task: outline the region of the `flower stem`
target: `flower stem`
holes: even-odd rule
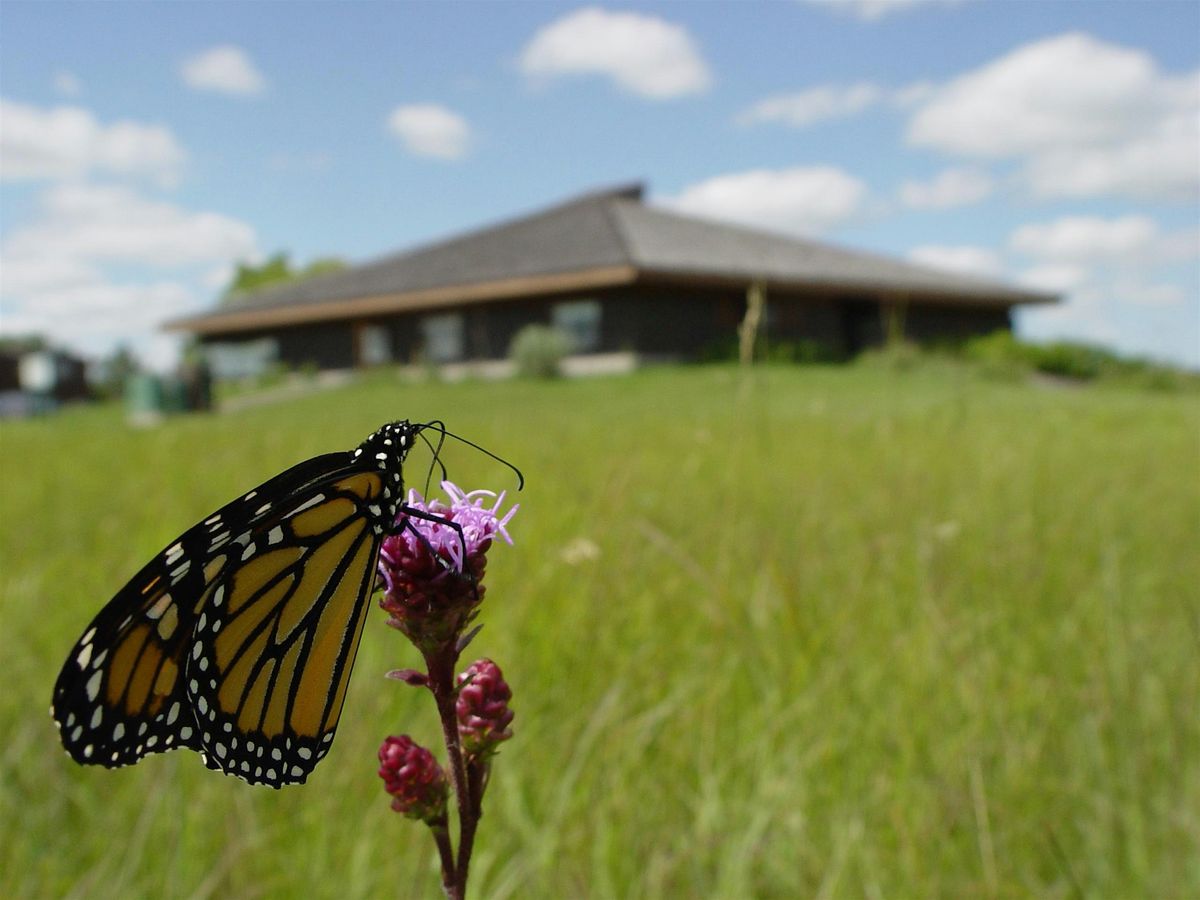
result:
[[[464,900],[471,852],[478,819],[478,805],[472,795],[471,785],[461,748],[455,704],[454,667],[459,653],[451,643],[437,653],[426,655],[430,689],[434,696],[440,719],[448,757],[450,781],[456,798],[459,822],[459,847],[457,864],[452,866],[454,877],[453,892],[447,894],[453,900]]]
[[[458,900],[455,890],[456,880],[453,850],[451,845],[447,820],[443,818],[437,822],[429,824],[438,849],[440,860],[442,876],[442,886],[448,900]]]

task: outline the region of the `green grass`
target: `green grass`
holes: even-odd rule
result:
[[[216,506],[300,458],[353,445],[388,418],[436,418],[521,465],[530,480],[512,529],[518,544],[493,551],[481,634],[470,652],[499,660],[515,693],[516,735],[498,760],[471,874],[474,897],[1180,897],[1200,895],[1200,417],[1196,397],[1113,390],[1059,390],[961,379],[952,373],[807,368],[761,370],[748,390],[734,370],[717,366],[577,382],[402,385],[388,378],[226,416],[178,418],[153,431],[128,430],[113,410],[81,410],[43,421],[2,425],[0,784],[0,897],[437,897],[436,862],[424,828],[389,812],[373,754],[385,734],[407,732],[436,747],[438,726],[426,698],[381,676],[389,667],[417,665],[415,653],[373,612],[332,753],[305,786],[273,793],[206,771],[193,753],[166,754],[118,771],[76,767],[61,751],[46,706],[59,665],[89,618],[153,552]],[[478,453],[452,447],[451,472],[464,486],[509,485],[507,472]],[[598,559],[567,561],[563,549],[582,536],[599,546]]]

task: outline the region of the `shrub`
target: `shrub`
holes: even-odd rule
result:
[[[897,371],[905,371],[913,369],[922,364],[925,360],[921,347],[912,341],[897,340],[863,350],[855,359],[856,364],[889,369]]]
[[[568,334],[551,326],[531,324],[517,332],[509,346],[508,357],[515,363],[518,374],[525,377],[550,378],[561,375],[561,361],[572,350],[572,342]]]
[[[1008,330],[997,330],[987,335],[970,338],[962,346],[962,354],[967,360],[976,364],[983,375],[1006,380],[1018,380],[1028,375],[1032,367],[1032,360],[1028,345],[1022,345]]]
[[[1122,361],[1111,352],[1097,347],[1068,341],[1060,341],[1040,346],[1035,345],[1028,347],[1032,351],[1034,367],[1042,373],[1080,380],[1092,380],[1105,373],[1114,373],[1124,367]]]

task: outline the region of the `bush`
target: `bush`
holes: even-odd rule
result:
[[[1123,357],[1112,351],[1101,347],[1072,341],[1061,341],[1045,344],[1022,343],[1009,332],[1002,330],[968,340],[963,346],[962,353],[965,359],[976,364],[982,374],[1009,378],[1015,380],[1034,372],[1077,381],[1095,381],[1163,391],[1184,389],[1194,386],[1197,380],[1178,368],[1144,359]]]
[[[561,361],[572,350],[572,342],[568,334],[551,326],[531,324],[517,332],[509,346],[508,357],[515,363],[518,374],[525,377],[552,378],[561,375]]]
[[[1080,380],[1092,380],[1103,374],[1113,374],[1124,368],[1124,363],[1112,352],[1096,347],[1073,342],[1060,341],[1040,346],[1031,346],[1035,368],[1045,374]]]
[[[901,371],[913,370],[925,361],[925,357],[920,346],[913,342],[904,340],[895,340],[861,351],[855,359],[856,364]]]
[[[1019,343],[1010,331],[998,330],[986,335],[968,339],[962,346],[962,354],[967,360],[976,364],[983,375],[1006,380],[1019,380],[1027,376],[1033,367],[1029,346]]]

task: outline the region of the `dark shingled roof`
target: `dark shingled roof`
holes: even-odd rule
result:
[[[468,288],[516,279],[535,279],[589,271],[628,272],[625,282],[639,278],[659,281],[673,278],[727,281],[763,279],[771,286],[898,291],[958,302],[1000,305],[1054,301],[1055,297],[1006,284],[817,242],[685,216],[643,204],[643,185],[635,184],[583,195],[551,208],[321,276],[249,294],[214,311],[173,323],[175,330],[202,330],[205,319],[233,319],[287,307],[296,317],[304,304],[321,304],[328,319],[328,304],[365,298],[395,298],[394,309],[414,309],[433,304],[414,296],[409,304],[402,296],[437,290],[440,306],[460,286],[469,299]]]

